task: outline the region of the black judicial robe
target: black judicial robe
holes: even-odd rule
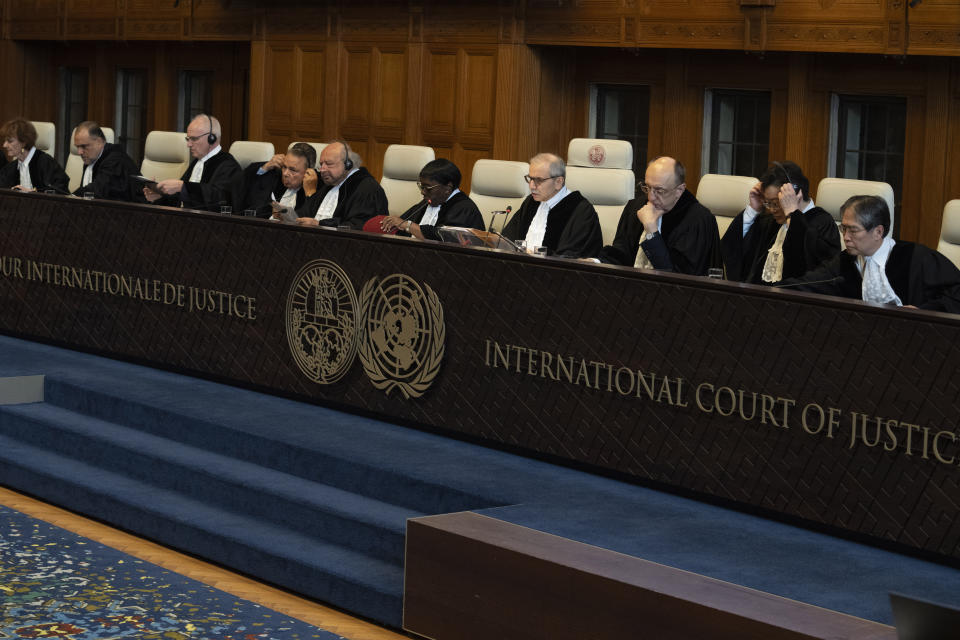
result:
[[[642,247],[655,269],[695,275],[707,275],[710,268],[722,266],[719,232],[715,217],[707,208],[700,204],[689,190],[685,190],[672,209],[663,215],[660,232],[653,240],[644,240]],[[648,202],[644,195],[627,203],[622,212],[613,244],[603,248],[599,256],[600,262],[629,266],[634,266],[644,228],[637,216],[637,211]]]
[[[28,168],[34,189],[41,192],[45,190],[52,189],[61,194],[68,194],[69,177],[53,157],[37,148],[28,166]],[[17,159],[5,164],[0,171],[0,188],[10,188],[20,185],[20,175]]]
[[[940,253],[920,244],[897,241],[891,251],[885,266],[885,273],[893,289],[904,305],[912,305],[922,309],[960,313],[960,271],[953,263]],[[800,277],[783,281],[792,289],[856,299],[862,299],[862,278],[857,267],[857,258],[844,251]]]
[[[377,181],[369,173],[365,167],[360,167],[357,171],[343,182],[340,188],[337,205],[332,218],[319,221],[319,225],[335,227],[348,224],[353,229],[362,230],[365,223],[375,215],[387,215],[388,205],[385,193]],[[333,187],[323,185],[314,195],[309,197],[298,213],[302,217],[315,217],[324,197]]]
[[[444,226],[462,227],[484,230],[484,222],[481,214],[476,204],[464,192],[457,192],[441,205],[435,225],[421,225],[420,230],[426,239],[437,240],[441,239],[437,229]],[[401,217],[419,225],[429,204],[425,199],[403,213]]]
[[[282,171],[278,169],[272,169],[262,174],[257,174],[264,163],[250,165],[238,175],[233,184],[232,196],[234,215],[241,215],[244,210],[255,209],[259,218],[271,218],[273,211],[271,201],[279,201],[286,191],[282,181]],[[297,192],[295,208],[299,214],[307,199],[302,186]],[[303,216],[308,216],[304,211]]]
[[[832,216],[821,207],[815,207],[805,213],[798,211],[792,213],[783,246],[783,279],[799,277],[823,262],[839,254],[842,250],[838,228]],[[780,228],[772,214],[760,212],[745,237],[743,231],[743,211],[733,221],[722,238],[721,247],[727,279],[763,285],[762,274],[768,251],[775,241]]]
[[[231,188],[235,179],[242,172],[239,163],[228,153],[222,150],[205,162],[199,183],[188,182],[198,159],[194,158],[181,178],[185,186],[179,195],[165,196],[153,204],[177,206],[181,204],[186,208],[219,212],[219,206],[232,204]]]
[[[93,191],[95,198],[122,201],[145,202],[141,185],[130,181],[128,177],[141,174],[133,160],[126,154],[120,145],[107,143],[98,159],[94,161],[92,169],[93,174],[91,183],[85,187],[81,186],[72,193],[80,197],[86,192]]]
[[[596,256],[602,246],[602,233],[598,216],[592,204],[577,191],[572,191],[550,210],[543,242],[547,249],[549,255],[576,258]],[[502,235],[513,241],[525,239],[530,225],[538,210],[541,203],[534,200],[532,196],[527,196],[514,216],[502,231]]]

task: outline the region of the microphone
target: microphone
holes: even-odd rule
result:
[[[487,230],[488,232],[492,232],[493,230],[495,220],[498,215],[504,215],[509,216],[512,210],[512,207],[508,205],[505,210],[497,210],[491,212],[492,216],[490,223]],[[505,221],[501,228],[501,232],[506,225],[507,220],[505,217]]]
[[[796,283],[779,284],[771,285],[775,288],[785,288],[801,286],[824,284],[830,284],[835,283],[840,284],[845,281],[845,276],[839,275],[829,279],[813,281],[796,282]]]

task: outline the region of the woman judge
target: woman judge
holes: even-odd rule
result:
[[[484,230],[484,221],[478,208],[472,200],[459,190],[462,174],[455,164],[448,160],[440,158],[427,163],[421,170],[417,184],[424,198],[421,202],[413,206],[400,216],[388,216],[381,220],[381,230],[388,233],[396,229],[420,239],[441,240],[437,228],[444,226],[464,227]]]
[[[2,145],[9,162],[0,169],[0,188],[9,188],[25,191],[38,191],[53,190],[61,194],[69,194],[68,188],[69,178],[54,158],[34,146],[37,139],[37,131],[32,123],[22,118],[16,118],[5,123],[0,131],[3,140]]]

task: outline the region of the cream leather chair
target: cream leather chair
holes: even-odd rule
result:
[[[635,197],[636,181],[632,168],[633,158],[632,143],[620,140],[575,138],[571,140],[568,146],[566,176],[566,186],[572,191],[578,191],[593,204],[599,216],[604,245],[612,244],[624,205]]]
[[[955,199],[948,202],[944,207],[940,239],[937,250],[944,255],[960,268],[960,199]]]
[[[185,133],[181,132],[161,131],[150,131],[147,136],[144,148],[144,158],[141,165],[141,174],[149,178],[158,180],[173,179],[180,179],[188,167],[190,160],[190,156],[185,140]]]
[[[883,182],[836,178],[824,178],[817,186],[815,201],[816,205],[828,211],[839,225],[841,220],[840,208],[848,198],[857,195],[869,195],[882,197],[887,202],[891,217],[891,228],[886,235],[890,238],[894,224],[894,193],[892,187],[887,183]]]
[[[37,138],[35,146],[39,150],[43,151],[51,156],[55,157],[56,127],[54,123],[41,121],[33,121],[32,123],[36,129],[37,133]]]
[[[73,141],[76,133],[76,127],[71,131],[70,142],[70,151],[65,166],[65,171],[69,178],[69,190],[73,192],[80,187],[83,173],[83,162]],[[107,143],[114,143],[115,137],[113,129],[108,127],[101,127]]]
[[[490,229],[494,218],[493,211],[505,211],[508,206],[512,208],[511,217],[518,210],[524,199],[530,193],[524,177],[529,171],[529,165],[525,162],[484,159],[479,159],[474,164],[471,176],[471,189],[469,196],[479,208],[486,228]],[[499,216],[496,227],[492,230],[501,232],[508,216]]]
[[[308,144],[314,148],[316,152],[317,162],[319,164],[320,155],[327,145],[329,143],[309,142],[304,142],[304,144]],[[296,144],[302,143],[299,141],[294,141],[288,145],[288,150]]]
[[[246,169],[250,164],[256,163],[261,164],[271,159],[275,153],[275,149],[273,144],[269,142],[239,140],[232,143],[229,149],[229,153],[235,158],[240,165],[242,169]]]
[[[396,216],[400,215],[423,199],[417,184],[420,172],[424,165],[435,159],[435,151],[430,147],[392,144],[385,150],[383,168],[383,177],[380,183],[387,197],[389,214]]]
[[[697,188],[696,197],[699,202],[713,213],[716,219],[721,238],[735,217],[745,208],[749,200],[749,192],[758,181],[755,177],[731,175],[706,174],[701,178]]]

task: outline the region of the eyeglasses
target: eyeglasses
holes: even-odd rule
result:
[[[852,236],[857,235],[865,230],[864,228],[860,227],[849,226],[842,224],[840,226],[841,231],[844,235],[848,233]]]
[[[418,181],[417,184],[418,189],[423,193],[431,193],[434,189],[439,188],[446,185],[440,184],[430,185],[426,185]]]
[[[652,194],[658,197],[663,197],[680,186],[680,184],[668,188],[660,187],[650,187],[645,183],[641,182],[639,186],[642,192],[646,194]]]
[[[541,177],[533,177],[529,175],[525,175],[524,178],[528,184],[532,184],[536,187],[538,187],[548,180],[553,180],[562,176],[552,176],[540,178]]]
[[[769,211],[773,211],[780,210],[781,206],[778,200],[764,200],[763,203],[764,208]]]
[[[185,141],[188,143],[194,143],[210,135],[211,131],[197,136],[185,136]]]

